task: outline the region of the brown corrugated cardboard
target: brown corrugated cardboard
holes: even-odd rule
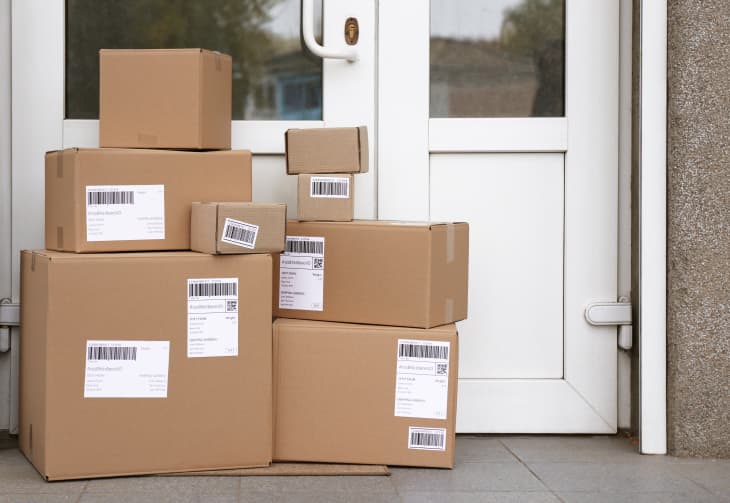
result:
[[[358,127],[330,128],[296,129],[290,129],[285,133],[287,174],[347,173],[364,173],[368,171],[368,149],[367,126]]]
[[[468,252],[468,223],[415,223],[356,220],[352,222],[287,222],[287,252],[274,261],[274,313],[277,317],[428,328],[465,319],[467,314]]]
[[[455,324],[425,330],[419,329],[278,319],[274,323],[274,460],[286,461],[362,463],[452,468],[454,464],[455,421],[458,374],[458,339]]]
[[[251,201],[251,153],[247,151],[190,152],[136,149],[67,149],[46,154],[45,181],[45,247],[62,251],[87,252],[165,250],[187,250],[190,246],[190,215],[192,202],[204,200],[229,201]]]
[[[284,248],[286,219],[286,205],[274,203],[251,203],[197,202],[192,204],[191,225],[191,250],[200,252],[214,254],[224,254],[281,252]]]
[[[24,252],[21,256],[21,315],[23,345],[20,364],[20,449],[43,476],[52,480],[268,465],[272,447],[270,255],[237,255],[217,257],[191,252],[132,253],[83,255],[48,251]]]
[[[354,176],[349,174],[332,174],[328,175],[300,174],[298,178],[297,219],[301,221],[352,221],[354,214]]]
[[[231,144],[232,63],[229,55],[200,49],[101,49],[100,54],[100,93],[99,136],[101,147],[202,149],[229,149]]]

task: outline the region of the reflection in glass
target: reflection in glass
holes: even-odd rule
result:
[[[322,65],[319,59],[311,58],[302,51],[300,43],[300,0],[66,0],[66,117],[73,119],[98,119],[98,51],[102,48],[182,48],[201,47],[230,54],[233,58],[233,119],[318,120],[322,118]],[[321,33],[321,0],[317,5],[315,34]]]
[[[564,115],[564,80],[565,0],[431,0],[430,79],[430,117],[551,117]]]

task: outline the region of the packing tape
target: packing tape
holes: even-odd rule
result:
[[[58,226],[57,229],[57,247],[63,249],[64,247],[64,231],[62,226]]]
[[[215,65],[216,71],[222,71],[221,54],[217,51],[213,54],[215,54]]]
[[[36,267],[36,254],[35,252],[31,252],[31,271],[35,271]]]
[[[451,323],[454,319],[454,300],[451,298],[446,298],[444,306],[444,319],[445,323]]]
[[[452,263],[455,258],[455,226],[452,222],[446,225],[446,263]]]

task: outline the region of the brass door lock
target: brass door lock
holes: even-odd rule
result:
[[[356,18],[350,17],[345,21],[344,34],[345,40],[348,45],[356,45],[358,41],[359,37],[359,24]]]

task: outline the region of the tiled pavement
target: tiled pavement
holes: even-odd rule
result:
[[[620,437],[476,437],[462,436],[457,439],[456,468],[451,470],[392,468],[392,476],[322,477],[139,477],[51,483],[44,482],[16,449],[0,450],[0,503],[115,502],[268,502],[447,502],[452,503],[505,502],[524,503],[573,502],[730,502],[730,460],[681,459],[662,456],[639,456],[629,439]]]

